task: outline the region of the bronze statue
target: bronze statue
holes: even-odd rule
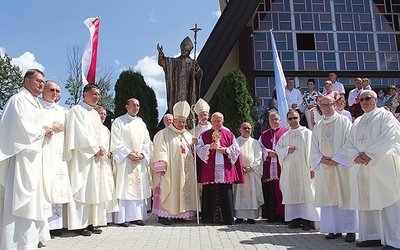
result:
[[[163,47],[157,44],[158,56],[158,64],[164,68],[165,75],[168,109],[172,112],[174,104],[180,101],[186,101],[191,105],[195,104],[200,97],[200,88],[203,73],[196,61],[190,58],[190,53],[193,48],[193,44],[190,38],[186,37],[180,45],[181,53],[180,57],[174,58],[164,56]]]

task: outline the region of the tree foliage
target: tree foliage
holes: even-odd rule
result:
[[[65,85],[65,89],[66,88],[70,95],[66,101],[65,104],[71,107],[79,102],[82,98],[83,83],[82,74],[82,66],[81,62],[83,53],[83,50],[77,45],[75,45],[67,49],[67,62],[68,72],[69,76]],[[110,92],[112,88],[111,83],[112,78],[113,78],[111,70],[103,70],[99,69],[96,77],[97,81],[96,82],[100,89],[101,95],[99,102],[99,104],[105,108],[110,111],[114,111],[114,100],[113,96]]]
[[[77,104],[81,100],[82,96],[83,83],[82,76],[81,60],[82,58],[82,48],[75,44],[72,48],[67,48],[67,71],[69,76],[65,85],[66,90],[68,91],[70,95],[66,101],[65,104],[71,107]]]
[[[115,108],[113,93],[111,93],[111,86],[112,74],[110,70],[104,71],[102,70],[99,75],[100,75],[96,83],[99,86],[101,95],[100,97],[99,104],[105,108],[110,111],[114,111],[114,106]]]
[[[157,101],[155,93],[153,89],[146,84],[143,77],[141,73],[133,70],[129,69],[122,72],[119,77],[115,85],[115,118],[126,113],[125,105],[127,100],[131,98],[136,98],[140,103],[140,110],[138,114],[143,120],[146,124],[152,139],[156,131],[156,127],[158,123],[158,118]]]
[[[18,91],[23,85],[23,79],[22,72],[18,66],[12,65],[10,57],[5,54],[4,55],[0,54],[0,109],[2,109],[8,100],[11,96],[18,92]]]
[[[240,130],[240,125],[244,122],[249,122],[253,127],[253,121],[251,117],[251,109],[253,101],[247,82],[247,80],[243,73],[239,70],[233,70],[226,76],[222,80],[210,103],[212,103],[213,110],[220,112],[224,115],[224,126],[228,127],[236,136],[240,135],[239,128]]]

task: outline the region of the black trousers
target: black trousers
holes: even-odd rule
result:
[[[233,196],[232,188],[232,184],[209,184],[203,185],[202,204],[201,221],[204,223],[232,223],[234,219]]]
[[[276,218],[276,202],[277,204],[275,193],[275,181],[266,182],[262,181],[262,187],[264,199],[264,203],[262,206],[262,218],[273,220],[277,219]]]

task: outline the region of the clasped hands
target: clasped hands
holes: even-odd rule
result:
[[[43,128],[45,131],[45,136],[48,137],[53,137],[51,136],[55,133],[54,132],[53,128],[46,126],[43,127]]]
[[[64,125],[62,123],[55,121],[52,123],[52,127],[46,126],[43,127],[43,128],[45,131],[45,136],[47,137],[51,137],[56,133],[64,131]]]
[[[242,168],[244,173],[247,173],[251,171],[253,169],[249,166],[245,166]]]
[[[357,164],[361,164],[368,165],[371,160],[371,158],[366,154],[364,153],[366,152],[360,152],[356,158],[355,157],[354,162]]]
[[[289,146],[288,149],[288,154],[293,154],[294,152],[297,148],[293,146]]]
[[[216,152],[224,154],[226,153],[227,148],[223,147],[221,147],[217,144],[219,143],[214,142],[210,144],[210,150],[216,150]]]
[[[53,131],[57,133],[60,132],[64,131],[64,125],[61,123],[56,121],[55,120],[52,124]]]
[[[100,157],[104,156],[106,153],[106,151],[101,145],[100,148],[98,152],[97,152],[95,156]]]
[[[268,156],[272,158],[274,157],[278,157],[278,156],[275,150],[272,150],[268,152]]]
[[[320,163],[322,163],[329,166],[337,166],[338,164],[339,163],[333,160],[331,159],[333,158],[323,156],[321,159]]]
[[[137,163],[141,161],[144,157],[144,155],[140,153],[136,152],[131,152],[128,156],[129,159],[135,163]]]

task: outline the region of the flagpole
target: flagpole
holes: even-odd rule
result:
[[[283,127],[287,127],[288,125],[286,116],[288,112],[288,108],[285,93],[286,84],[286,80],[278,53],[273,33],[273,29],[270,29],[273,59],[274,67],[275,85],[277,97],[278,107],[278,113],[281,119],[281,126]]]

